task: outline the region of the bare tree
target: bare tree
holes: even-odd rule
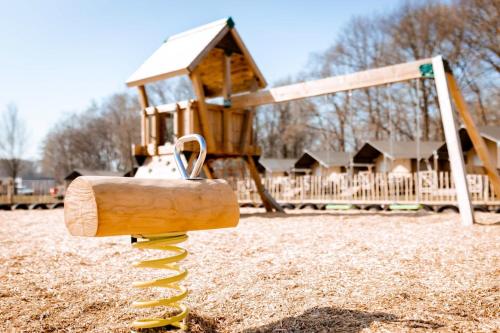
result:
[[[126,171],[130,170],[134,167],[135,161],[132,150],[132,144],[136,144],[140,142],[140,120],[139,111],[140,107],[137,99],[129,94],[114,94],[103,105],[106,122],[108,125],[108,129],[111,133],[111,142],[117,154],[118,158],[116,164],[116,169]]]
[[[183,76],[182,77],[161,81],[155,83],[147,86],[148,92],[148,96],[150,97],[152,104],[158,105],[161,104],[173,103],[173,102],[186,100],[194,98],[194,94],[193,89],[191,83],[187,77]]]
[[[499,38],[500,23],[499,19],[500,13],[500,2],[497,0],[461,0],[458,6],[463,21],[465,25],[465,39],[466,43],[475,54],[479,58],[498,73],[500,73],[500,36]]]
[[[45,172],[53,175],[58,181],[62,181],[67,174],[76,168],[103,170],[130,171],[135,162],[131,150],[132,143],[138,143],[140,135],[139,105],[137,99],[128,93],[119,93],[109,97],[101,104],[95,103],[82,114],[70,114],[50,131],[44,141],[43,148],[42,166]]]
[[[10,177],[16,179],[21,171],[22,165],[22,158],[25,153],[27,141],[27,132],[25,124],[23,120],[19,115],[18,109],[15,104],[8,104],[2,115],[2,121],[0,124],[0,155],[4,160],[4,164]]]
[[[300,155],[304,149],[311,145],[313,138],[309,124],[314,116],[314,104],[307,100],[294,101],[266,106],[258,109],[256,125],[255,130],[259,132],[258,139],[258,143],[263,149],[263,155],[270,157],[294,158]],[[287,78],[276,83],[276,85],[285,85],[293,82],[291,78]]]

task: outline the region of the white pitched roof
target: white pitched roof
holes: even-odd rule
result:
[[[128,86],[140,85],[142,80],[149,79],[159,80],[165,78],[189,73],[189,68],[196,59],[205,49],[222,31],[227,29],[227,19],[222,19],[207,25],[200,27],[172,36],[166,40],[160,48],[156,51],[131,75],[127,81]]]
[[[246,60],[252,68],[261,86],[265,86],[265,80],[253,60],[236,31],[233,29],[234,23],[231,18],[226,18],[211,23],[170,37],[130,76],[126,82],[128,86],[136,86],[180,75],[185,75],[191,73],[206,55],[211,50],[230,32],[233,39],[235,39]]]

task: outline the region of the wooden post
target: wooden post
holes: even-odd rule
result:
[[[222,90],[223,100],[224,107],[228,108],[231,107],[231,96],[232,92],[231,73],[231,54],[226,54],[225,52],[224,56],[223,67],[223,77],[224,81]]]
[[[240,141],[240,154],[246,154],[247,146],[250,141],[251,131],[255,115],[255,107],[251,107],[246,110],[244,117],[241,134]],[[256,80],[254,78],[251,91],[256,91],[258,88]]]
[[[256,166],[252,156],[247,155],[245,159],[247,163],[250,174],[255,184],[258,193],[264,205],[265,209],[269,212],[273,211],[273,209],[279,212],[284,212],[283,208],[277,203],[267,191],[262,184],[262,182]]]
[[[223,120],[223,147],[224,153],[232,153],[233,149],[232,142],[232,113],[231,109],[224,109],[222,114]]]
[[[141,85],[142,86],[138,86],[138,90],[139,102],[142,109],[141,114],[141,145],[146,148],[149,142],[149,126],[148,122],[146,108],[150,106],[149,105],[147,94],[145,88],[145,86]]]
[[[215,141],[212,130],[210,126],[208,112],[208,108],[205,101],[205,95],[201,78],[198,73],[194,72],[189,75],[192,81],[194,91],[197,98],[198,104],[198,111],[202,132],[207,144],[207,149],[209,153],[215,151],[216,147],[215,145]]]
[[[239,149],[241,154],[246,154],[249,141],[250,141],[251,128],[253,124],[253,121],[255,113],[255,109],[256,108],[252,107],[250,109],[246,110],[244,117],[241,134],[240,141],[240,145]]]
[[[161,129],[160,116],[158,111],[155,107],[153,115],[151,119],[151,127],[152,133],[150,133],[151,143],[151,153],[154,155],[158,155],[158,147],[160,143],[161,131]]]
[[[474,221],[473,211],[467,182],[463,157],[463,153],[457,130],[457,125],[454,112],[451,103],[443,60],[441,56],[437,56],[432,59],[432,64],[437,92],[439,105],[444,131],[450,162],[456,190],[458,204],[461,216],[462,225],[467,226],[472,225]]]
[[[223,70],[223,86],[222,91],[224,108],[230,108],[231,106],[232,83],[231,80],[231,53],[224,53]],[[227,109],[224,109],[222,114],[223,120],[223,141],[222,148],[225,153],[232,153],[232,128],[231,124],[232,116],[231,111]]]
[[[468,110],[466,103],[463,97],[452,73],[446,73],[446,76],[455,105],[465,125],[468,134],[473,144],[474,148],[483,164],[485,170],[490,179],[497,196],[500,197],[500,177],[492,161],[490,160],[487,147],[474,122],[471,115]]]
[[[149,142],[149,129],[148,116],[146,111],[145,109],[141,111],[141,146],[145,149],[147,146]]]

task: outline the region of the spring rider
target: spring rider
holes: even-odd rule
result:
[[[167,251],[170,255],[166,258],[141,261],[135,267],[159,269],[167,270],[171,273],[166,277],[132,284],[138,288],[156,287],[169,289],[174,293],[166,298],[136,301],[131,305],[138,308],[163,307],[175,311],[174,315],[157,318],[137,319],[131,326],[138,329],[171,326],[187,329],[186,320],[188,308],[180,302],[187,296],[188,290],[179,284],[187,275],[187,271],[176,263],[187,257],[187,251],[178,244],[188,239],[186,231],[233,227],[239,223],[239,208],[236,195],[225,180],[197,178],[202,168],[206,154],[205,140],[200,135],[192,134],[181,137],[175,144],[174,157],[181,179],[158,179],[86,176],[79,177],[72,182],[67,190],[64,207],[65,223],[71,235],[76,236],[99,237],[125,235],[132,235],[133,248],[161,250]],[[179,151],[182,144],[189,141],[197,141],[200,147],[199,155],[189,176],[186,170]]]

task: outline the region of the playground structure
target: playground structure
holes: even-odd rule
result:
[[[203,135],[207,143],[207,159],[203,171],[208,178],[213,178],[210,164],[214,159],[232,157],[243,157],[267,210],[282,210],[260,184],[261,180],[254,162],[261,153],[254,141],[253,127],[254,109],[236,108],[231,107],[231,94],[252,92],[266,87],[266,82],[236,30],[232,19],[224,19],[194,30],[170,37],[127,81],[127,86],[137,86],[142,109],[141,144],[133,147],[134,154],[142,165],[138,172],[140,176],[175,178],[176,171],[169,167],[172,163],[172,142],[177,138],[187,134],[196,133]],[[150,106],[145,85],[153,82],[180,75],[189,75],[197,100],[177,103],[170,105]],[[224,97],[223,105],[208,103],[206,99]],[[186,145],[184,149],[189,158],[197,147]]]
[[[412,80],[429,79],[435,82],[456,195],[463,225],[470,225],[474,222],[472,205],[466,177],[461,146],[458,138],[456,114],[452,107],[452,99],[487,173],[496,195],[500,197],[500,177],[488,156],[486,146],[474,123],[448,64],[441,56],[344,75],[263,90],[267,84],[235,29],[233,20],[229,18],[171,37],[127,80],[127,86],[137,86],[142,109],[141,144],[134,146],[134,154],[142,165],[141,174],[159,175],[158,170],[169,165],[173,139],[189,133],[200,133],[207,139],[208,158],[203,169],[208,178],[212,177],[210,162],[217,158],[241,157],[245,160],[259,196],[267,210],[281,210],[280,206],[265,189],[255,166],[255,161],[261,153],[253,140],[252,129],[256,106],[277,103]],[[166,105],[150,106],[144,85],[179,75],[189,75],[197,100],[180,102]],[[223,97],[223,104],[209,103],[208,98]],[[189,154],[195,151],[192,147],[187,146],[183,148]]]
[[[141,288],[157,287],[169,289],[173,293],[166,298],[151,300],[139,300],[131,305],[137,308],[166,307],[179,312],[167,318],[149,318],[136,320],[131,325],[136,328],[153,328],[171,325],[186,330],[185,319],[188,313],[188,308],[180,302],[188,295],[187,289],[179,284],[187,275],[187,270],[175,264],[187,256],[187,251],[177,245],[187,239],[186,231],[233,227],[239,223],[239,209],[236,196],[225,180],[211,180],[196,178],[201,170],[206,153],[206,147],[203,138],[198,135],[189,135],[179,139],[174,147],[175,160],[182,179],[149,179],[99,176],[83,176],[76,179],[69,185],[65,202],[65,223],[72,236],[98,237],[124,235],[132,235],[134,248],[161,250],[167,251],[171,255],[162,259],[145,260],[138,263],[134,267],[169,270],[171,274],[167,277],[134,283],[134,287]],[[189,177],[177,150],[182,143],[195,140],[199,142],[199,156]]]

